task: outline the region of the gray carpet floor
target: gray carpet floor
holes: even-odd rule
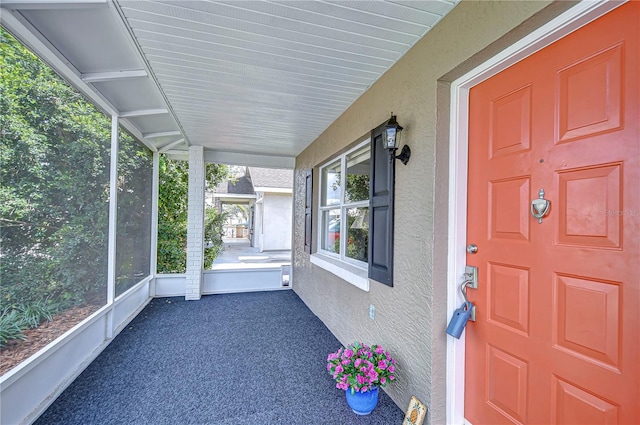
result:
[[[369,416],[357,416],[347,407],[344,392],[335,388],[334,382],[326,371],[326,357],[342,345],[292,290],[207,296],[198,301],[186,301],[182,298],[155,298],[115,339],[98,357],[61,395],[37,421],[36,425],[55,424],[218,424],[222,425],[241,424],[375,424],[388,425],[401,424],[404,414],[382,390],[377,408]]]

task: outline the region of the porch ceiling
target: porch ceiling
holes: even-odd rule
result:
[[[338,117],[412,46],[457,4],[459,0],[329,1],[238,1],[58,0],[2,0],[2,24],[39,54],[109,113],[120,116],[124,126],[153,149],[184,157],[190,145],[204,145],[208,161],[270,167],[292,167],[294,158]]]

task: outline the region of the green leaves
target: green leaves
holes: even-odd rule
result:
[[[21,304],[17,306],[4,308],[0,314],[0,346],[4,347],[8,341],[16,339],[21,340],[26,340],[22,330],[29,328],[36,328],[44,321],[52,321],[53,315],[57,310],[55,306],[42,302],[38,302],[33,304]]]
[[[157,266],[158,273],[184,273],[186,269],[186,257],[188,202],[188,162],[172,160],[163,155],[160,158],[158,213],[158,243]],[[211,243],[211,247],[205,250],[205,269],[209,268],[221,250],[222,242],[223,227],[225,216],[212,208],[207,208],[205,212],[205,241]],[[206,164],[206,183],[209,188],[215,187],[223,180],[227,178],[228,170],[227,165],[217,164]]]
[[[68,307],[75,304],[106,300],[106,274],[110,145],[110,119],[87,101],[52,70],[4,30],[0,28],[0,126],[2,133],[0,140],[0,236],[3,254],[0,270],[0,299],[4,305],[19,305],[33,314],[46,299]]]
[[[24,340],[25,338],[22,333],[23,325],[22,318],[17,310],[4,309],[0,315],[0,347],[4,347],[9,340],[16,339]]]
[[[210,269],[213,262],[220,252],[222,248],[223,242],[222,238],[224,230],[223,229],[224,222],[226,221],[226,214],[218,212],[215,208],[207,208],[205,211],[205,241],[210,244],[210,247],[205,249],[205,254],[204,265],[205,269]]]
[[[58,309],[80,304],[101,304],[106,302],[106,286],[108,243],[111,120],[2,28],[0,28],[0,242],[3,248],[0,264],[0,301],[3,306],[24,306],[25,311],[35,312],[41,304],[52,302]],[[121,130],[118,160],[117,290],[121,291],[149,270],[152,154],[127,133]],[[172,161],[161,155],[160,170],[158,272],[184,272],[186,260],[188,162]],[[205,235],[213,246],[205,251],[206,265],[210,265],[221,247],[221,216],[214,212],[207,212]],[[226,165],[208,164],[206,171],[207,186],[214,186],[227,176]],[[6,329],[13,329],[14,317],[7,319]],[[29,323],[35,323],[31,312]]]
[[[158,230],[157,273],[184,273],[186,269],[186,245],[188,201],[188,163],[184,161],[174,161],[161,154],[159,164]]]
[[[16,310],[21,317],[24,325],[30,328],[36,328],[42,321],[52,321],[54,309],[43,302],[37,302],[29,305],[20,305]]]

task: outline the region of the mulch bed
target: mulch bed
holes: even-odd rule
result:
[[[98,310],[101,306],[90,305],[86,306],[74,307],[54,316],[52,321],[43,323],[37,328],[24,330],[25,340],[16,339],[7,342],[7,346],[0,349],[0,377],[31,356],[93,313]]]

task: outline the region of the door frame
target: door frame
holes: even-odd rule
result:
[[[538,51],[623,4],[604,0],[584,0],[456,80],[451,85],[450,100],[449,191],[449,208],[448,239],[450,243],[448,254],[447,275],[448,286],[447,297],[447,317],[451,317],[454,311],[463,301],[459,290],[466,263],[466,242],[467,192],[469,94],[471,88],[528,56]],[[465,351],[465,335],[458,340],[447,337],[446,398],[446,420],[448,424],[470,424],[464,417]]]

